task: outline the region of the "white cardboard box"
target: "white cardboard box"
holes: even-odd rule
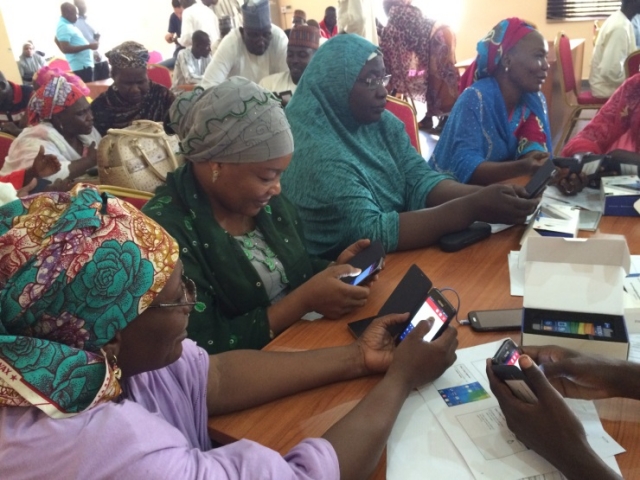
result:
[[[523,326],[521,344],[525,346],[553,344],[584,352],[601,354],[627,360],[629,343],[624,317],[623,283],[630,266],[630,257],[626,239],[619,235],[605,235],[587,239],[540,237],[529,237],[524,245],[519,258],[520,267],[525,269]],[[540,329],[543,318],[558,321],[600,325],[606,322],[611,326],[612,336],[607,338],[595,335],[578,335]],[[534,329],[534,318],[538,323],[538,328]]]
[[[530,221],[528,226],[520,242],[522,246],[528,237],[537,235],[555,237],[572,238],[576,237],[578,232],[580,219],[580,208],[575,206],[567,205],[548,204],[543,201]]]

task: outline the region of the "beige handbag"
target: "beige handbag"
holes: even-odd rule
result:
[[[174,171],[183,162],[178,160],[175,153],[179,151],[178,136],[170,136],[165,133],[161,124],[147,120],[137,120],[125,129],[110,129],[100,143],[97,154],[98,158],[98,169],[101,183],[154,193],[155,188],[165,183],[167,173]]]

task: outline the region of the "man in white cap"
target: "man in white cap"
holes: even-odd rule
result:
[[[243,20],[243,27],[237,28],[232,31],[223,39],[205,73],[201,85],[204,89],[220,84],[230,76],[242,76],[258,84],[261,79],[271,74],[288,70],[286,61],[288,40],[283,30],[270,22],[269,0],[258,0],[254,3],[247,2],[242,6]]]
[[[197,31],[203,31],[209,35],[211,42],[215,42],[220,36],[218,20],[210,6],[214,0],[205,0],[201,3],[197,0],[180,0],[183,7],[182,19],[181,36],[177,41],[180,45],[186,48],[192,46],[192,36]]]
[[[293,94],[302,75],[319,46],[320,32],[318,28],[310,25],[300,25],[294,27],[291,31],[287,51],[287,63],[288,67],[287,71],[267,76],[260,81],[259,85],[271,91],[281,98],[284,106],[288,101],[287,95],[283,95],[283,93]]]

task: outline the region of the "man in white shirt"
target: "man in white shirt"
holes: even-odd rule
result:
[[[201,81],[205,71],[211,60],[211,41],[209,35],[203,31],[197,30],[192,37],[192,46],[182,50],[179,52],[173,73],[173,79],[172,90],[176,91],[180,91],[179,87],[182,85],[196,85]]]
[[[376,24],[376,14],[373,0],[339,0],[338,5],[338,32],[343,33],[353,33],[361,36],[368,40],[375,45],[378,45],[378,38]]]
[[[236,28],[242,26],[241,6],[238,0],[213,0],[211,8],[219,19],[223,17],[227,16],[231,19],[232,28]]]
[[[295,26],[291,31],[287,51],[287,63],[288,67],[287,71],[267,76],[260,81],[260,85],[274,93],[282,99],[284,106],[288,101],[288,96],[282,94],[287,92],[294,93],[304,71],[319,47],[320,33],[319,29],[313,26],[307,25]]]
[[[243,5],[243,27],[234,29],[223,39],[205,73],[201,86],[206,89],[218,85],[231,76],[242,76],[256,83],[271,74],[286,71],[288,67],[286,61],[288,40],[283,30],[276,26],[271,24],[268,0],[258,0],[257,3]]]
[[[623,0],[621,10],[614,13],[606,20],[600,29],[594,49],[589,80],[590,87],[594,96],[600,98],[609,98],[614,92],[625,81],[624,62],[628,55],[637,49],[634,32],[631,20],[636,14],[640,13],[640,0]]]
[[[183,7],[181,35],[177,42],[184,47],[188,47],[192,45],[192,37],[195,31],[199,30],[208,34],[212,42],[215,42],[220,36],[217,17],[209,6],[213,4],[213,0],[203,0],[203,4],[196,0],[180,0]]]

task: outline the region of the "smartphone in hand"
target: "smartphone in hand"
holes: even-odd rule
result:
[[[430,342],[438,338],[444,331],[456,314],[456,310],[437,288],[433,288],[429,293],[424,303],[416,313],[409,321],[403,332],[398,336],[398,341],[401,341],[423,320],[433,319],[433,325],[427,334],[423,337],[423,341]]]
[[[523,373],[518,365],[518,361],[521,355],[521,351],[517,344],[511,339],[506,339],[499,348],[491,361],[492,365],[491,367],[494,374],[501,380],[506,383],[515,396],[521,400],[528,403],[537,403],[537,398],[529,386]]]
[[[538,196],[543,192],[547,185],[556,174],[556,168],[552,160],[548,159],[537,171],[525,187],[527,193],[529,198],[534,198]]]

